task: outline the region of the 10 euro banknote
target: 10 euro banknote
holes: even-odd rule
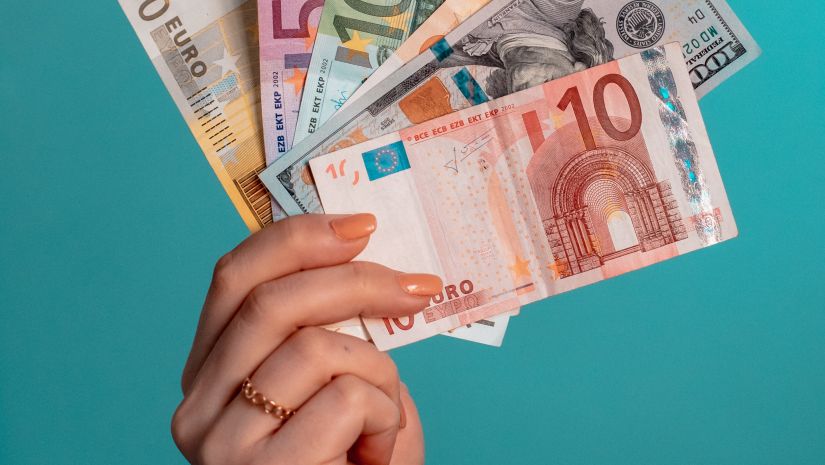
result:
[[[378,262],[402,271],[438,273],[447,285],[426,310],[410,318],[364,320],[375,344],[382,350],[400,346],[519,306],[643,267],[735,237],[737,230],[679,44],[669,44],[599,66],[316,158],[310,164],[326,211],[334,213],[374,212],[380,225],[360,259]]]
[[[491,100],[531,86],[669,42],[680,42],[684,62],[688,67],[692,85],[699,98],[757,57],[761,51],[725,2],[718,0],[673,0],[618,2],[603,0],[493,0],[424,52],[401,67],[361,98],[342,109],[314,134],[301,142],[260,176],[287,215],[321,211],[321,207],[307,162],[316,156]]]
[[[443,0],[382,0],[367,2],[360,0],[327,0],[319,22],[314,48],[308,70],[306,89],[302,97],[296,129],[296,140],[300,140],[314,131],[329,118],[371,73],[438,7]]]

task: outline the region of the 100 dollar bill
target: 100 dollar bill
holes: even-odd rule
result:
[[[361,0],[327,0],[321,16],[300,108],[296,129],[296,140],[300,140],[314,131],[329,118],[371,73],[440,5],[443,0],[380,0],[374,3]]]
[[[423,312],[404,319],[364,319],[375,345],[384,350],[420,340],[456,326],[652,264],[735,237],[737,229],[678,43],[659,47],[362,143],[313,160],[311,164],[325,208],[332,213],[374,212],[380,225],[359,259],[377,262],[402,271],[422,271],[440,275],[447,285]]]
[[[261,178],[287,214],[322,211],[308,166],[309,160],[321,154],[345,147],[550,80],[667,42],[679,42],[696,94],[701,97],[758,56],[759,48],[723,0],[671,0],[619,2],[604,0],[493,0],[422,54],[407,63],[364,96],[337,113],[317,132],[300,143],[263,173]]]

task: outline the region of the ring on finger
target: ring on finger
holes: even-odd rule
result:
[[[274,402],[261,393],[255,390],[249,377],[247,377],[244,381],[241,387],[241,391],[244,397],[252,404],[258,406],[258,405],[262,406],[265,413],[269,414],[282,421],[285,421],[295,414],[297,410],[288,408]]]

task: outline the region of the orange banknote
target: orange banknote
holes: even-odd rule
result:
[[[325,211],[332,213],[374,212],[380,225],[360,259],[378,262],[402,271],[429,272],[442,276],[446,286],[424,311],[408,319],[365,319],[365,325],[379,349],[393,348],[566,291],[606,279],[735,237],[737,230],[679,44],[669,44],[593,68],[313,159],[310,164]]]

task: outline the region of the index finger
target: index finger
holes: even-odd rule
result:
[[[252,235],[218,261],[200,318],[193,345],[182,376],[182,385],[187,385],[197,371],[222,332],[251,290],[261,284],[299,271],[340,264],[350,261],[363,250],[376,226],[375,215],[365,213],[352,215],[324,215],[310,214],[291,217],[275,223]]]

